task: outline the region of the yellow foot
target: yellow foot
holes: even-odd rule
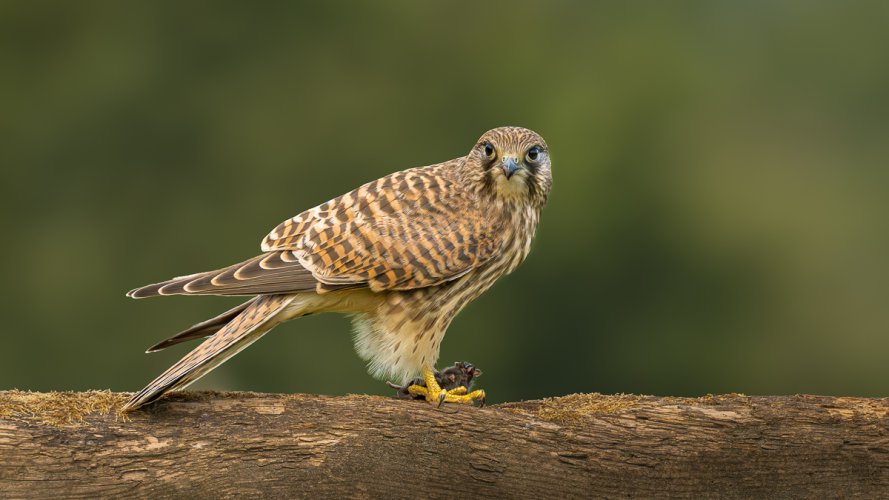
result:
[[[465,386],[460,386],[449,391],[441,388],[435,378],[433,371],[426,366],[423,371],[425,386],[413,385],[408,387],[408,392],[413,396],[421,396],[425,398],[427,402],[440,406],[445,402],[449,402],[465,404],[471,404],[475,401],[479,401],[483,407],[485,400],[485,394],[484,390],[477,390],[469,392]]]

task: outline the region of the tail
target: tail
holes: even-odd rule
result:
[[[246,308],[236,316],[216,333],[159,376],[133,397],[123,407],[123,411],[129,411],[151,402],[170,391],[186,387],[257,340],[278,323],[275,318],[295,297],[291,295],[263,295],[249,302]]]

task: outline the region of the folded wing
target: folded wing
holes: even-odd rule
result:
[[[172,279],[132,290],[127,296],[138,298],[161,295],[255,295],[314,291],[321,293],[339,289],[368,287],[373,291],[414,289],[431,286],[459,278],[490,259],[502,247],[502,219],[488,216],[486,201],[480,194],[463,190],[449,175],[458,159],[441,164],[401,171],[382,178],[304,212],[278,225],[262,242],[263,254],[226,268]]]
[[[503,231],[493,217],[489,217],[481,195],[463,190],[447,175],[457,160],[448,163],[402,171],[377,180],[281,223],[261,243],[265,251],[288,251],[320,282],[319,291],[346,285],[366,285],[375,291],[412,289],[430,286],[458,278],[490,259],[500,247]]]

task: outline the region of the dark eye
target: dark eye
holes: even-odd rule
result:
[[[494,159],[493,158],[495,154],[495,149],[493,145],[489,142],[486,142],[484,146],[484,152],[486,156],[490,159]]]
[[[528,150],[527,155],[528,160],[532,161],[536,161],[538,159],[541,152],[541,148],[538,146],[534,146]]]

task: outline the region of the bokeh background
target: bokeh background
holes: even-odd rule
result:
[[[132,302],[123,293],[137,285],[224,265],[255,254],[265,233],[287,217],[392,171],[464,155],[486,129],[507,124],[531,127],[548,139],[556,182],[529,260],[456,318],[443,344],[441,361],[471,360],[486,372],[479,382],[496,402],[588,391],[694,395],[709,393],[887,395],[889,386],[889,5],[885,2],[778,1],[638,2],[49,2],[29,0],[0,2],[0,141],[3,283],[0,388],[137,390],[186,352],[186,345],[146,356],[146,346],[236,304],[239,299],[179,297]],[[354,355],[347,318],[324,315],[287,323],[197,384],[204,388],[337,394],[389,392]]]

